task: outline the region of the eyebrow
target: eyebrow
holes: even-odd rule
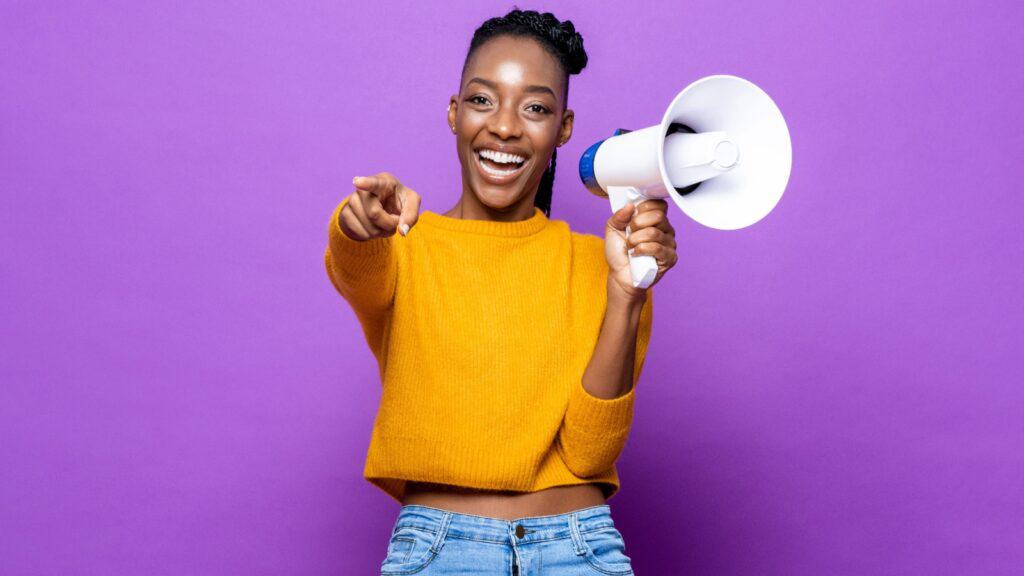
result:
[[[557,100],[557,98],[552,90],[546,86],[530,85],[525,88],[526,93],[547,93]],[[479,77],[475,77],[467,82],[467,86],[471,83],[476,82],[484,85],[490,88],[497,90],[497,84],[491,81]]]

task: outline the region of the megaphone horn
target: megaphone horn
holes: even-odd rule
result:
[[[630,202],[638,205],[648,199],[671,197],[676,205],[691,218],[708,227],[729,230],[750,226],[768,214],[778,202],[788,182],[792,161],[790,134],[781,113],[770,97],[753,83],[735,76],[717,75],[701,78],[677,94],[659,124],[638,130],[617,129],[612,136],[589,147],[580,159],[579,171],[585,187],[596,195],[609,198],[613,213]],[[657,275],[657,264],[652,256],[633,256],[630,249],[630,264],[634,287],[647,288]]]

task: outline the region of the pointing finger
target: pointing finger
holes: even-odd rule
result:
[[[353,184],[358,188],[378,197],[384,195],[388,190],[390,184],[386,179],[379,176],[358,176],[353,179]]]
[[[372,177],[357,176],[352,179],[352,183],[357,187],[364,190],[373,190],[376,186],[376,178]]]

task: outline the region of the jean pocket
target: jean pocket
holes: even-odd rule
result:
[[[424,528],[409,526],[404,526],[396,529],[392,534],[385,559],[381,564],[381,575],[400,575],[413,574],[422,570],[433,560],[436,554],[431,548],[437,533]]]
[[[609,526],[585,532],[580,533],[585,549],[585,558],[592,567],[602,574],[621,576],[633,574],[630,557],[625,554],[625,544],[621,534],[616,528]]]

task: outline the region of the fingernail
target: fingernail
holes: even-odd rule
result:
[[[352,181],[353,185],[354,184],[358,183],[356,182],[360,177],[357,176],[353,178]]]
[[[408,225],[404,223],[400,225],[400,230],[403,236],[406,236],[409,230],[409,226]]]

